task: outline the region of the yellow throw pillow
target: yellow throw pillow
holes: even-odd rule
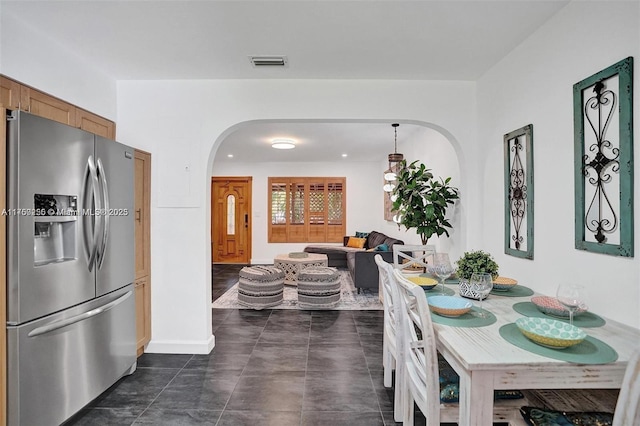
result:
[[[364,248],[365,242],[366,242],[366,238],[349,237],[348,244],[347,242],[347,247],[356,248]]]

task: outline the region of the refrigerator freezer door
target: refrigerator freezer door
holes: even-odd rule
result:
[[[105,294],[129,284],[133,283],[134,279],[134,198],[134,171],[133,148],[101,137],[96,137],[96,143],[95,154],[101,188],[103,189],[102,202],[107,214],[102,219],[99,231],[102,235],[98,242],[97,273],[96,292],[98,296]]]
[[[127,372],[136,363],[135,301],[133,286],[128,286],[121,290],[64,311],[21,326],[7,327],[8,354],[8,425],[55,425],[63,422],[104,391]]]
[[[8,323],[15,324],[26,322],[86,301],[95,297],[95,275],[89,271],[83,248],[84,222],[77,217],[68,217],[66,223],[61,216],[48,217],[36,216],[34,209],[41,200],[53,200],[52,196],[74,197],[78,207],[84,205],[83,180],[88,157],[94,153],[94,135],[71,127],[22,112],[15,112],[14,119],[9,121],[8,214]],[[41,252],[46,252],[41,259],[37,259]]]

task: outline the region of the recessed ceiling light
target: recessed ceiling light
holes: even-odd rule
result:
[[[342,155],[343,158],[348,156],[348,154],[344,153]]]
[[[272,148],[286,150],[295,148],[295,144],[293,140],[287,139],[274,139],[271,144]]]
[[[229,158],[233,158],[233,154],[228,154],[227,157]]]

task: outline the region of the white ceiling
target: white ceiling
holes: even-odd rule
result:
[[[375,79],[476,80],[569,2],[564,0],[386,1],[365,0],[351,1],[305,0],[283,1],[197,1],[191,0],[169,1],[12,1],[0,0],[0,11],[50,37],[118,80],[287,78],[296,79]],[[373,140],[386,141],[380,149],[387,153],[392,146],[391,123],[354,125],[339,124],[327,125],[298,123],[294,125],[257,125],[239,130],[219,151],[226,154],[227,145],[235,146],[242,141],[261,147],[257,142],[278,133],[285,133],[302,142],[300,148],[284,154],[293,159],[308,151],[316,161],[333,161],[324,154],[333,154],[349,144],[350,158],[371,151]],[[250,55],[287,55],[288,66],[281,69],[253,68],[249,60]],[[264,162],[275,150],[266,148],[253,153]]]
[[[388,154],[394,152],[394,130],[390,123],[372,122],[355,123],[335,122],[274,122],[256,123],[240,128],[225,139],[216,153],[216,161],[253,162],[333,162],[337,161],[384,162],[387,158]],[[413,124],[401,124],[398,128],[397,144],[398,152],[402,152],[402,148],[409,141],[423,138],[426,129]],[[277,138],[293,139],[296,145],[296,149],[286,150],[271,149],[272,140]],[[231,153],[234,158],[228,158]]]
[[[560,0],[392,1],[195,1],[191,0],[171,1],[2,1],[2,13],[7,13],[59,41],[117,79],[311,78],[475,80],[569,2]],[[248,55],[288,55],[289,65],[286,69],[256,69],[249,64]]]

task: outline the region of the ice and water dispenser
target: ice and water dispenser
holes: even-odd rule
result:
[[[67,195],[34,194],[34,266],[39,266],[76,259],[76,235],[78,231],[78,219],[77,196]]]

